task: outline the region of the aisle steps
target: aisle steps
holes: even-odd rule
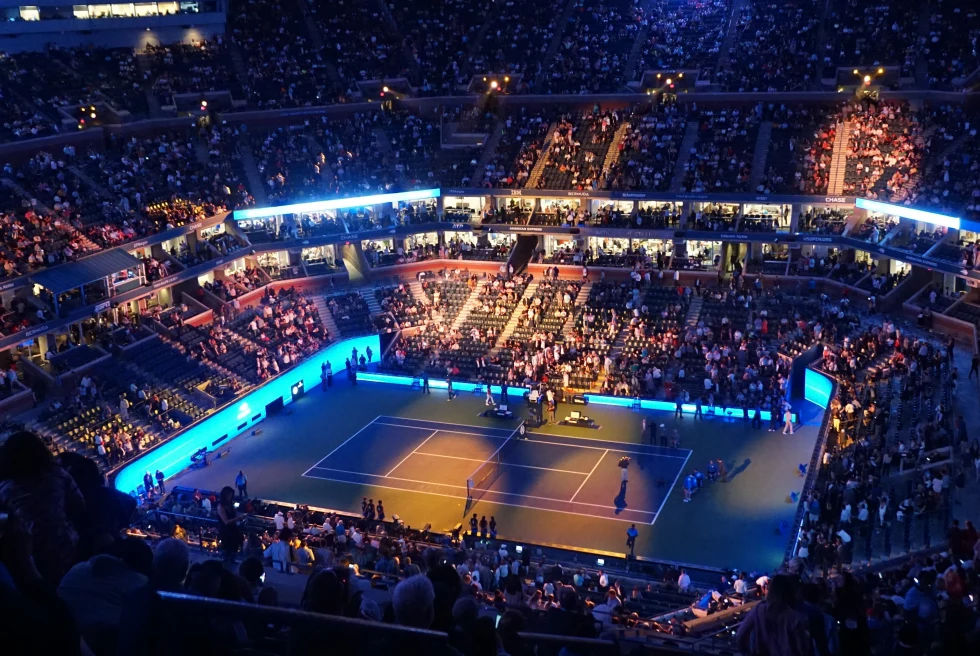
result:
[[[518,320],[521,315],[524,307],[523,303],[524,299],[533,298],[539,286],[539,282],[532,282],[527,287],[521,298],[517,301],[509,319],[503,330],[498,337],[496,345],[499,349],[506,342],[514,332],[518,324]]]

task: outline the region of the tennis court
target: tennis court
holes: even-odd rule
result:
[[[688,450],[525,431],[522,438],[516,421],[506,428],[492,428],[379,415],[307,470],[303,477],[466,500],[466,514],[478,506],[494,504],[529,508],[641,524],[653,524],[692,453]],[[619,462],[625,455],[631,459],[628,484],[622,484]],[[492,514],[489,506],[482,514]]]

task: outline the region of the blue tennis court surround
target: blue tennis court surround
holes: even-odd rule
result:
[[[499,472],[479,503],[523,507],[652,525],[692,452],[688,450],[528,432],[523,440],[515,438],[500,450],[516,428],[488,428],[380,415],[306,471],[304,477],[462,499],[467,499],[467,478],[491,457],[499,458]],[[631,458],[628,483],[623,486],[619,460],[626,455]]]

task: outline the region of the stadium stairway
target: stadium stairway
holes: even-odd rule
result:
[[[563,8],[561,17],[559,21],[551,42],[541,64],[541,74],[544,74],[557,54],[562,42],[562,38],[567,25],[569,25],[576,4],[576,0],[566,0]]]
[[[387,134],[383,128],[378,127],[373,129],[376,145],[378,149],[385,157],[390,162],[396,162],[397,160],[391,147],[391,142]],[[411,188],[403,170],[397,169],[400,184],[406,189]]]
[[[311,39],[311,42],[314,47],[316,52],[330,52],[325,43],[323,35],[309,10],[309,4],[301,0],[295,0],[295,5],[302,15]],[[322,62],[328,78],[335,85],[337,89],[344,89],[344,84],[333,61],[327,58],[323,58]]]
[[[247,388],[252,385],[236,372],[231,371],[215,360],[209,359],[203,360],[198,357],[197,360],[204,362],[212,369],[216,371],[222,375],[237,381]],[[187,348],[181,341],[173,339],[168,335],[160,334],[160,339],[174,348],[190,360],[194,360]],[[213,324],[207,324],[201,328],[206,330]]]
[[[153,81],[153,77],[148,55],[144,53],[140,53],[135,55],[139,71],[150,84],[144,86],[144,92],[150,112],[150,116],[154,118],[164,116],[157,95],[152,91]]]
[[[69,166],[68,170],[88,186],[97,192],[101,196],[111,198],[112,196],[104,186],[86,173],[79,166]]]
[[[496,117],[491,132],[486,142],[482,153],[477,163],[471,178],[474,183],[478,185],[484,181],[484,173],[494,154],[498,145],[502,138],[502,122]]]
[[[648,29],[646,25],[642,25],[638,33],[630,52],[624,71],[628,78],[627,83],[636,82],[642,82],[643,71],[636,71],[637,63],[643,50],[643,46],[646,44],[649,34]],[[628,86],[623,90],[632,91]]]
[[[687,312],[686,317],[686,325],[692,328],[696,327],[698,323],[700,313],[703,306],[703,297],[701,296],[694,295]]]
[[[931,11],[936,4],[924,2],[919,6],[918,39],[921,44],[929,43],[932,28]],[[921,89],[925,89],[929,88],[929,82],[928,59],[922,48],[918,48],[913,71],[916,88]]]
[[[262,206],[268,205],[269,201],[263,181],[253,154],[250,148],[239,142],[238,149],[242,166],[245,172],[251,194],[254,198],[257,205]]]
[[[532,170],[526,183],[524,188],[535,189],[542,176],[550,156],[550,148],[552,144],[554,134],[557,128],[557,121],[550,124],[542,149],[542,153]]]
[[[672,180],[671,181],[670,191],[675,192],[681,191],[685,176],[686,168],[691,156],[691,150],[695,146],[698,137],[699,123],[697,120],[689,120],[686,125],[685,133],[680,146]]]
[[[321,294],[314,295],[314,304],[318,311],[322,323],[327,329],[330,335],[335,339],[339,336],[340,332],[338,327],[327,305],[327,301],[325,296]]]
[[[739,24],[739,20],[745,4],[745,0],[734,0],[726,33],[719,50],[718,69],[727,68],[729,61],[729,56],[739,32],[738,28]]]
[[[204,166],[208,165],[210,157],[208,149],[204,143],[199,140],[194,142],[194,150],[197,161]]]
[[[766,170],[766,164],[772,132],[772,123],[768,121],[763,121],[760,126],[755,148],[749,185],[749,191],[753,193],[762,181]]]
[[[371,293],[366,294],[362,294],[372,317],[385,313],[384,312],[381,307],[374,290],[371,290]]]
[[[249,79],[249,75],[242,52],[236,41],[232,38],[226,40],[232,66],[238,78],[238,82],[246,89]]]
[[[455,330],[459,330],[466,320],[472,309],[476,304],[480,291],[483,285],[488,284],[484,281],[480,281],[472,291],[469,297],[452,324],[451,329]]]
[[[533,280],[526,288],[522,296],[515,305],[508,322],[498,337],[496,344],[497,349],[502,347],[514,332],[518,324],[518,320],[522,314],[523,304],[523,299],[533,298],[539,286],[539,282]]]
[[[610,171],[619,159],[621,151],[620,146],[628,133],[631,126],[628,121],[624,121],[617,129],[608,149],[604,160],[603,171]]]
[[[53,210],[47,205],[39,201],[35,198],[21,185],[10,178],[2,178],[0,181],[1,184],[9,189],[18,196],[32,203],[33,206],[47,214],[53,213]]]
[[[828,195],[838,195],[842,194],[845,181],[849,137],[852,127],[851,122],[847,121],[838,125],[835,138],[831,164],[829,181],[827,191]]]
[[[574,311],[570,311],[562,328],[562,333],[567,341],[573,338],[575,324]],[[578,304],[579,297],[584,301],[589,298],[593,283],[590,281],[581,286],[577,296],[572,299],[573,310]]]

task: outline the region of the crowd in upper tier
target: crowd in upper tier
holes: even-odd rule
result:
[[[639,91],[662,86],[664,78],[686,71],[686,81],[720,90],[776,92],[833,89],[854,70],[913,81],[919,88],[953,89],[968,85],[979,64],[980,12],[967,0],[946,0],[926,9],[911,1],[888,5],[871,5],[853,0],[733,3],[728,0],[699,0],[695,2],[615,0],[589,5],[579,0],[563,0],[556,6],[525,5],[519,2],[393,2],[376,8],[352,2],[249,0],[229,8],[226,33],[174,43],[148,42],[142,51],[104,46],[56,47],[33,53],[0,54],[0,141],[27,139],[66,131],[64,120],[123,111],[140,118],[170,116],[169,111],[193,108],[207,93],[230,94],[221,101],[222,111],[298,107],[352,102],[376,96],[384,84],[415,95],[455,95],[487,91],[490,75],[509,93],[577,94]]]

